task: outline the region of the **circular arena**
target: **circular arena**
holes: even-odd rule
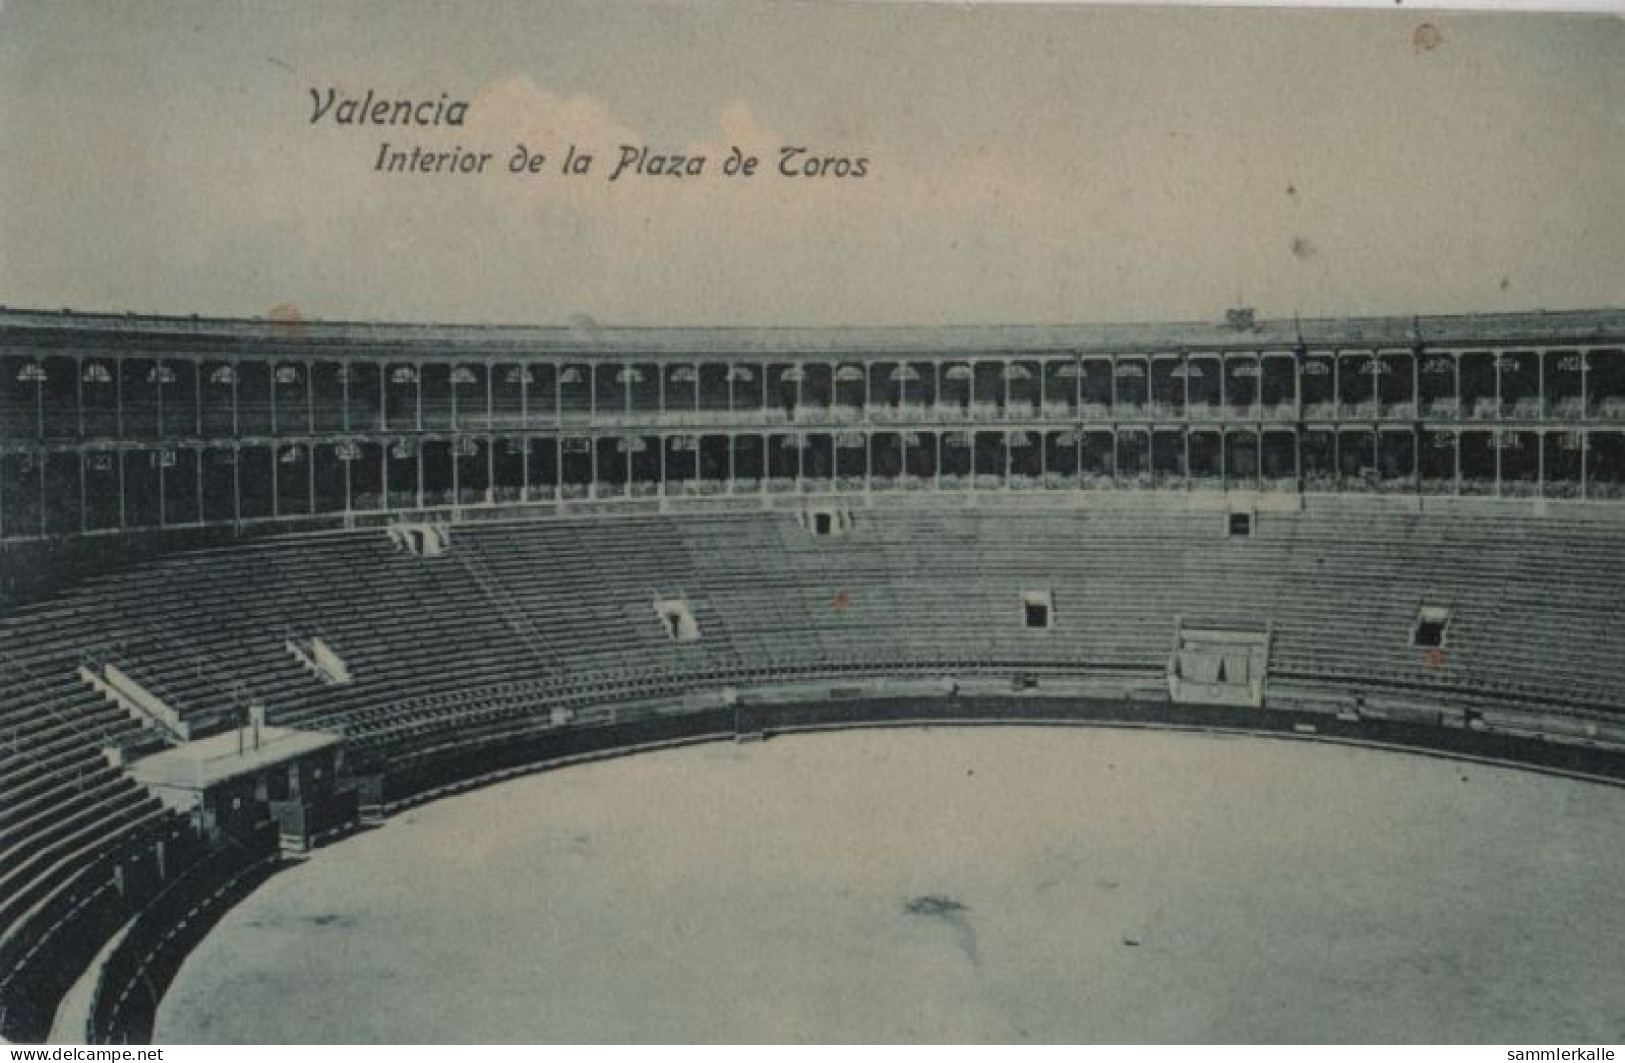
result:
[[[1625,792],[1512,770],[1346,747],[1155,731],[995,727],[834,733],[668,751],[548,773],[424,806],[275,877],[225,918],[183,966],[159,1013],[155,1039],[169,1042],[582,1041],[1131,1042],[1516,1041],[1533,1033],[1607,1041],[1619,1038],[1617,941],[1625,929],[1610,887],[1625,870],[1621,849],[1598,842],[1625,816]]]
[[[567,330],[147,318],[0,310],[0,855],[0,1036],[21,1041],[738,1040],[1328,1041],[1617,1040],[1622,977],[1604,945],[1621,931],[1605,895],[1622,860],[1619,602],[1625,599],[1625,316],[1601,313],[1144,326],[925,330]]]

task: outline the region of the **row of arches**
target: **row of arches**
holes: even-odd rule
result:
[[[971,430],[366,437],[239,445],[81,447],[0,454],[0,537],[19,538],[119,529],[314,517],[338,513],[684,494],[740,494],[756,492],[1127,488],[1408,492],[1570,498],[1625,498],[1625,431],[1506,429],[1091,428],[1081,425],[1058,430]]]

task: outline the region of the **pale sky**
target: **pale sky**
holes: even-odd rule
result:
[[[584,314],[606,324],[902,324],[1213,319],[1241,304],[1268,316],[1625,307],[1625,20],[1613,16],[980,7],[732,2],[128,4],[3,0],[0,32],[0,304],[252,316],[288,304],[307,317],[549,324]],[[471,102],[461,130],[311,125],[310,88]],[[761,155],[770,172],[784,143],[870,160],[865,180],[724,177],[719,169],[730,143]],[[477,178],[373,173],[380,141],[492,152],[491,172]],[[604,180],[621,143],[709,156],[703,177]],[[550,156],[542,177],[511,177],[504,166],[519,141]],[[556,167],[570,142],[597,155],[595,175],[565,179]]]

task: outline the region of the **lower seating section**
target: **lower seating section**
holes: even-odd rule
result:
[[[245,896],[278,866],[277,830],[268,823],[253,836],[239,838],[237,844],[217,848],[189,865],[137,911],[120,939],[101,963],[88,1011],[84,1036],[91,1043],[149,1043],[158,1003],[188,952],[198,943],[230,906]]]
[[[36,611],[10,618],[0,639],[0,1038],[37,1039],[48,1029],[56,1002],[120,921],[195,849],[195,832],[183,817],[162,810],[157,799],[107,762],[101,750],[141,729],[139,724],[82,685],[76,677],[72,641],[58,642],[62,632]]]
[[[101,828],[96,844],[83,849],[66,872],[39,883],[38,901],[22,910],[0,935],[0,1037],[10,1041],[40,1041],[49,1032],[59,1002],[114,932],[161,890],[165,882],[200,858],[203,851],[194,827],[181,816],[165,813],[138,820],[114,819]]]
[[[104,747],[128,742],[143,725],[84,686],[75,671],[88,660],[115,663],[198,726],[230,724],[260,700],[273,724],[339,731],[357,772],[407,773],[474,745],[717,706],[716,691],[872,678],[1101,684],[1103,689],[1152,691],[1160,686],[1177,624],[1271,630],[1268,700],[1285,707],[1403,705],[1579,741],[1619,740],[1625,685],[1616,654],[1625,630],[1625,523],[1599,518],[1395,510],[1259,513],[1251,535],[1231,538],[1222,512],[1126,506],[1078,508],[934,505],[857,507],[835,536],[814,536],[793,511],[560,517],[546,521],[456,526],[448,553],[430,558],[398,552],[381,530],[283,538],[167,556],[78,586],[0,619],[0,994],[7,1037],[37,1035],[53,1001],[116,924],[192,858],[195,835],[103,757]],[[354,681],[329,685],[305,670],[286,643],[314,636],[341,656]],[[699,628],[699,641],[676,642],[654,608],[656,599],[683,601]],[[1412,634],[1422,607],[1449,610],[1443,646],[1415,646]],[[1034,591],[1054,602],[1048,628],[1028,627],[1022,600]]]
[[[1003,511],[992,509],[859,509],[844,535],[815,537],[790,513],[616,516],[458,527],[445,556],[400,555],[379,532],[293,538],[177,556],[86,584],[11,621],[8,630],[31,674],[54,688],[52,716],[21,703],[10,712],[45,751],[86,749],[71,723],[95,698],[69,689],[73,651],[98,648],[192,719],[235,718],[253,698],[266,702],[271,722],[345,732],[354,752],[398,756],[441,745],[481,721],[536,717],[732,685],[845,674],[1118,676],[1158,682],[1177,623],[1272,628],[1271,683],[1349,687],[1465,704],[1477,701],[1606,721],[1625,684],[1614,663],[1625,584],[1625,526],[1606,521],[1406,512],[1260,514],[1253,536],[1228,539],[1221,513],[1130,509]],[[356,681],[339,687],[318,682],[284,648],[287,637],[318,635],[343,657]],[[88,802],[108,778],[69,759],[9,770],[3,783],[62,789],[77,770]],[[696,644],[671,641],[652,607],[655,598],[685,599],[703,634]],[[1449,609],[1446,644],[1435,652],[1411,642],[1420,607]],[[1055,606],[1049,629],[1026,628],[1021,602],[1026,591],[1051,592]]]

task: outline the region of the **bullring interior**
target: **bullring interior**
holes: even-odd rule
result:
[[[1385,744],[1613,781],[1625,776],[1618,641],[1625,590],[1625,312],[1364,319],[1224,322],[1131,327],[874,329],[554,329],[154,317],[0,310],[0,742],[0,1036],[43,1040],[66,993],[92,971],[87,1040],[147,1040],[160,991],[211,922],[285,861],[425,799],[539,767],[625,749],[882,722],[1026,722],[1182,727]]]

